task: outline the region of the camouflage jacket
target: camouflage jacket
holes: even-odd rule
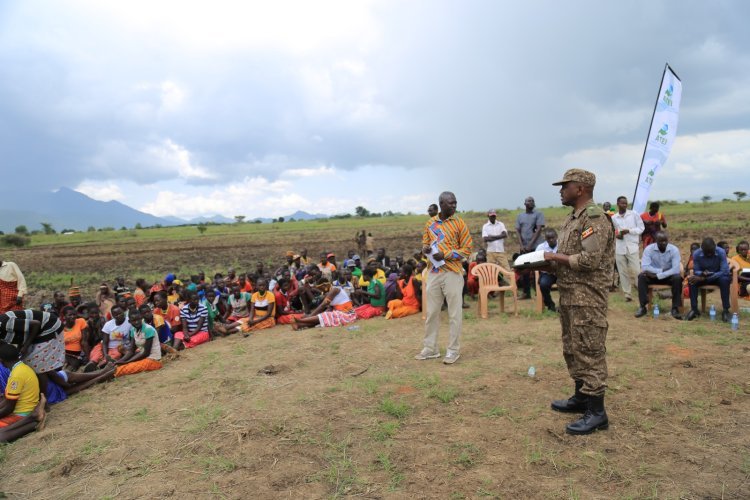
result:
[[[558,285],[561,305],[592,306],[606,306],[615,261],[615,245],[614,228],[611,221],[600,207],[591,200],[586,206],[572,212],[565,221],[559,235],[558,252],[569,256],[570,267],[564,266],[557,266]]]

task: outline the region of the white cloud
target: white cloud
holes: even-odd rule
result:
[[[96,200],[103,201],[109,201],[114,200],[121,201],[125,201],[126,197],[118,185],[111,181],[103,182],[89,180],[85,180],[78,185],[74,190],[84,194]]]
[[[327,175],[328,176],[332,176],[336,174],[336,169],[332,167],[321,166],[314,168],[304,168],[288,169],[283,173],[284,177],[288,177],[292,178],[299,177],[310,177]]]

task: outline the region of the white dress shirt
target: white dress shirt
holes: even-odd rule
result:
[[[484,224],[482,231],[482,237],[491,236],[499,236],[502,232],[507,231],[505,225],[496,219],[495,224],[488,222]],[[487,243],[487,253],[504,253],[504,243],[505,239],[498,239]]]
[[[618,238],[615,239],[616,246],[615,253],[619,255],[638,253],[639,249],[640,236],[644,230],[644,225],[640,215],[632,210],[626,210],[624,214],[615,213],[611,218],[615,228],[619,231],[626,229],[629,231],[625,234],[622,239]]]

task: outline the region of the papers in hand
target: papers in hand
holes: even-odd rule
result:
[[[429,259],[433,267],[433,268],[437,268],[441,267],[445,265],[445,260],[441,259],[442,260],[436,260],[433,256],[434,254],[440,252],[436,243],[431,244],[431,252],[428,256]]]
[[[521,255],[514,261],[513,266],[515,268],[527,268],[542,267],[547,264],[544,258],[544,251],[535,251]]]

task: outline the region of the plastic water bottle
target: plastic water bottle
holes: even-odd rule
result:
[[[735,331],[739,329],[739,317],[737,313],[733,313],[733,315],[731,319],[731,329]]]
[[[360,325],[353,325],[351,326],[346,327],[347,332],[348,331],[359,331],[360,329]]]
[[[716,311],[714,305],[711,305],[709,313],[709,316],[711,321],[715,321],[716,319]]]
[[[536,371],[534,366],[530,366],[528,370],[528,376],[533,378],[535,375]]]
[[[655,304],[653,308],[653,317],[654,319],[658,319],[660,314],[660,312],[658,304]]]

